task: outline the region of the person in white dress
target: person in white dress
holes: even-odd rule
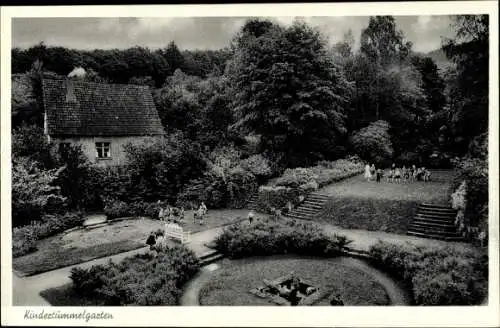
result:
[[[368,164],[366,164],[365,168],[365,172],[364,176],[367,181],[370,181],[371,180],[370,165]]]

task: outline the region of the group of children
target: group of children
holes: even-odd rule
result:
[[[403,166],[402,168],[397,167],[394,163],[386,174],[380,169],[376,169],[374,164],[370,165],[366,163],[365,170],[365,178],[369,181],[374,181],[380,182],[383,176],[386,175],[387,181],[388,182],[393,182],[397,183],[406,182],[422,181],[426,182],[430,180],[431,172],[424,167],[417,168],[414,164],[410,167]]]
[[[165,208],[161,207],[160,208],[158,216],[160,221],[172,222],[174,223],[181,224],[185,217],[185,212],[184,207],[179,208],[175,207],[171,207],[168,203]],[[203,201],[197,210],[193,212],[193,219],[195,222],[197,218],[200,222],[202,225],[204,216],[207,212],[207,208]]]

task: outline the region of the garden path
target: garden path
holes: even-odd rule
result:
[[[50,288],[57,287],[71,282],[69,277],[71,269],[75,267],[88,268],[94,265],[105,264],[110,260],[117,262],[134,255],[148,251],[148,246],[138,249],[90,261],[46,272],[36,275],[21,278],[13,273],[13,280],[12,284],[13,292],[13,306],[49,306],[48,302],[40,296],[40,292]],[[210,250],[204,244],[213,240],[222,231],[222,227],[207,230],[197,233],[191,235],[191,242],[187,245],[199,256]]]
[[[77,267],[89,268],[93,265],[104,264],[111,260],[116,262],[139,253],[147,251],[147,247],[118,254],[63,268],[47,272],[37,275],[21,278],[13,274],[13,305],[20,305],[24,306],[33,305],[45,306],[49,304],[38,294],[44,290],[63,285],[70,282],[69,275],[72,268]],[[376,231],[343,229],[329,224],[324,224],[325,231],[329,233],[337,233],[344,234],[354,242],[349,247],[358,250],[368,250],[370,246],[381,240],[396,243],[404,243],[409,242],[419,244],[442,246],[449,245],[468,248],[473,246],[463,243],[455,243],[432,240],[409,236]],[[191,241],[188,246],[199,256],[209,250],[205,245],[215,239],[222,231],[224,227],[219,227],[192,234]]]

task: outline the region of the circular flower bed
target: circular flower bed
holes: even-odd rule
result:
[[[387,305],[391,303],[387,291],[373,276],[354,266],[350,265],[350,259],[341,257],[337,258],[319,258],[288,256],[271,256],[273,257],[250,258],[228,261],[223,261],[222,266],[201,289],[199,300],[201,305],[216,305],[221,306],[234,305],[238,306],[251,305],[276,305],[280,299],[279,295],[268,297],[255,292],[273,281],[279,281],[280,277],[292,275],[302,282],[311,285],[311,294],[317,294],[313,301],[308,305],[330,306],[333,299],[345,305]],[[281,304],[288,304],[283,299]],[[304,299],[308,295],[301,295]]]

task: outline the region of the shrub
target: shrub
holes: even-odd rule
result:
[[[318,165],[308,168],[304,168],[286,169],[282,176],[281,176],[276,180],[275,185],[293,188],[300,188],[304,190],[311,191],[334,182],[337,182],[362,172],[363,170],[363,163],[353,158],[354,159],[342,159],[334,161],[322,161],[318,162]]]
[[[13,257],[18,257],[36,251],[36,243],[37,241],[57,234],[73,227],[80,226],[84,220],[82,213],[67,213],[63,215],[44,215],[41,221],[34,221],[28,225],[20,227],[15,227],[13,230],[13,241],[12,245]]]
[[[487,255],[473,251],[459,251],[450,247],[436,248],[408,244],[404,246],[384,242],[380,242],[370,248],[370,254],[375,265],[382,267],[403,281],[412,289],[414,301],[417,305],[469,305],[480,304],[487,295],[487,278],[488,266]]]
[[[174,246],[159,250],[156,256],[149,254],[141,254],[127,258],[119,263],[110,262],[106,265],[94,266],[89,269],[73,268],[70,277],[73,282],[74,292],[81,297],[93,298],[100,305],[176,305],[181,294],[183,285],[199,271],[199,262],[193,252],[183,246]]]
[[[273,214],[272,209],[280,209],[286,206],[289,201],[293,205],[297,205],[299,201],[299,196],[302,194],[300,190],[296,189],[289,188],[283,187],[261,187],[259,190],[257,199],[255,203],[257,210],[258,210],[264,213]]]
[[[44,214],[64,209],[66,198],[61,195],[60,188],[54,184],[63,169],[64,168],[49,170],[39,169],[38,163],[28,158],[23,157],[14,160],[12,170],[12,206],[13,226],[20,226],[30,221],[39,219]]]
[[[393,154],[392,142],[389,133],[390,125],[385,121],[379,120],[356,132],[352,135],[350,142],[353,149],[362,159],[370,162],[374,162],[377,166],[384,166],[388,164],[392,158]]]
[[[488,167],[487,160],[479,159],[462,159],[458,164],[458,170],[451,187],[451,192],[455,192],[465,180],[466,188],[466,201],[465,216],[472,226],[487,225],[487,217],[483,217],[479,214],[484,213],[483,209],[488,205]]]
[[[159,199],[167,199],[171,202],[175,201],[176,196],[181,190],[183,186],[196,177],[200,177],[205,168],[205,164],[200,156],[201,152],[196,148],[194,144],[182,136],[182,134],[171,134],[164,138],[160,138],[138,145],[127,144],[124,148],[127,160],[127,164],[126,168],[129,179],[129,187],[127,191],[132,195],[128,200],[136,200],[140,199],[147,202]]]
[[[161,206],[166,206],[165,202],[148,202],[138,201],[127,203],[123,201],[118,200],[109,198],[104,198],[104,204],[105,202],[104,212],[109,219],[128,217],[134,216],[137,217],[149,217],[153,219],[157,219]]]
[[[263,221],[259,220],[251,225],[241,223],[229,226],[224,229],[223,233],[218,236],[215,241],[215,248],[220,252],[234,258],[249,256],[267,255],[293,253],[301,255],[324,256],[334,256],[339,254],[350,241],[344,236],[338,235],[329,236],[319,227],[311,223],[292,220],[281,221],[277,220],[273,220]]]

